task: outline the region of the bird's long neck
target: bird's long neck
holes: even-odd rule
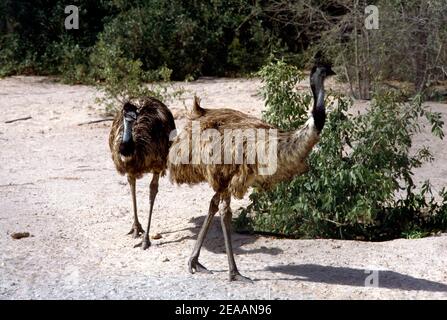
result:
[[[127,143],[133,140],[132,133],[132,124],[131,122],[124,119],[123,124],[123,134],[122,141],[123,143]]]
[[[279,139],[279,147],[280,161],[284,161],[286,163],[298,163],[306,158],[320,138],[320,134],[324,126],[326,118],[325,107],[324,78],[319,74],[313,74],[311,80],[311,87],[314,98],[314,102],[311,114],[313,114],[304,125],[293,132],[285,133],[283,137]]]
[[[318,77],[315,82],[311,87],[313,93],[314,99],[314,103],[312,111],[312,115],[314,122],[315,127],[318,133],[320,133],[324,126],[326,118],[325,106],[324,102],[325,96],[324,86],[324,82],[322,78]]]
[[[128,157],[130,156],[134,153],[135,149],[135,143],[133,139],[132,132],[133,127],[133,123],[134,122],[123,119],[123,131],[122,140],[119,148],[120,150],[121,155]]]
[[[324,100],[324,93],[323,78],[316,76],[311,80],[311,86],[314,98],[314,103],[312,111],[312,115],[303,126],[292,132],[284,132],[280,134],[278,141],[278,155],[277,170],[273,175],[263,178],[264,183],[272,185],[282,181],[286,181],[290,179],[294,176],[306,172],[308,168],[306,159],[309,155],[313,147],[318,143],[326,118]]]

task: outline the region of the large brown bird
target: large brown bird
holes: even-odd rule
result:
[[[168,165],[171,182],[191,184],[206,182],[213,188],[215,193],[210,202],[208,214],[199,233],[193,252],[188,263],[190,272],[209,272],[199,261],[199,256],[202,245],[214,215],[219,211],[229,265],[229,280],[251,281],[239,273],[234,259],[230,231],[232,216],[230,205],[231,197],[242,198],[250,186],[256,186],[267,189],[282,181],[291,180],[294,176],[302,174],[308,170],[306,159],[314,146],[319,140],[326,119],[324,100],[324,81],[326,77],[335,74],[329,64],[318,61],[311,71],[310,80],[314,101],[311,115],[307,122],[298,130],[290,132],[277,131],[276,137],[272,138],[268,143],[277,146],[274,156],[269,161],[260,163],[258,155],[253,154],[255,148],[248,150],[248,139],[239,145],[233,143],[231,139],[225,139],[226,133],[251,129],[255,132],[275,129],[270,125],[258,119],[238,111],[227,109],[207,109],[201,108],[196,98],[184,129],[176,138],[171,146]],[[234,161],[239,149],[246,151],[246,158],[239,162]],[[264,170],[265,165],[271,165],[276,162],[276,170],[266,174]],[[232,157],[230,163],[222,161],[222,154],[229,152]],[[263,140],[258,139],[255,143],[257,147],[262,147]],[[217,156],[217,161],[210,161],[210,154]],[[202,139],[197,138],[197,131],[202,132]],[[201,150],[207,150],[204,154]],[[252,161],[247,161],[251,157]]]
[[[158,185],[159,177],[165,175],[167,164],[167,159],[171,142],[170,135],[175,133],[175,125],[173,116],[167,107],[161,102],[154,98],[147,98],[140,107],[128,102],[123,105],[121,112],[118,112],[113,122],[109,137],[109,145],[114,163],[117,170],[121,175],[127,175],[128,182],[131,190],[134,216],[134,222],[129,234],[133,234],[134,239],[138,237],[140,233],[144,233],[142,248],[145,249],[150,246],[149,234],[152,214],[155,198],[158,191]],[[152,173],[153,175],[150,185],[150,208],[148,222],[146,231],[145,233],[138,220],[136,194],[136,179],[140,179],[145,173]]]

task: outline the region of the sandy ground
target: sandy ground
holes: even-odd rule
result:
[[[252,278],[255,284],[231,283],[227,282],[227,262],[218,216],[210,231],[200,261],[213,271],[212,275],[188,274],[187,262],[212,194],[209,186],[180,187],[171,185],[166,178],[162,179],[154,213],[152,234],[161,233],[162,239],[154,240],[148,251],[132,248],[139,241],[125,235],[132,223],[130,194],[126,179],[115,172],[109,153],[107,142],[110,122],[81,126],[77,123],[100,118],[94,102],[96,91],[91,87],[62,85],[41,77],[14,77],[0,80],[0,299],[38,299],[67,298],[128,299],[224,299],[406,299],[447,298],[447,235],[414,240],[402,239],[379,243],[325,240],[289,240],[234,234],[233,243],[239,268],[243,274]],[[256,92],[260,84],[258,80],[207,79],[182,85],[203,97],[203,106],[237,108],[256,115],[260,114],[263,104]],[[431,178],[437,191],[447,184],[447,146],[424,133],[416,138],[416,144],[431,144],[437,161],[416,171],[418,180]],[[147,219],[149,176],[137,182],[140,220],[145,224]],[[29,231],[32,236],[21,240],[11,239],[11,232]],[[433,104],[434,109],[443,113],[447,122],[447,105]],[[30,120],[6,124],[4,121],[31,115]],[[175,113],[180,114],[183,107],[179,101],[170,104]],[[246,199],[231,202],[234,210],[248,203]],[[365,282],[375,284],[379,287],[365,286]],[[178,120],[179,128],[185,120]]]

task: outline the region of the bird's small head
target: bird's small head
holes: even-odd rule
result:
[[[330,64],[326,64],[324,65],[315,65],[312,69],[311,74],[311,78],[316,77],[320,77],[324,80],[326,78],[330,76],[336,75],[336,73],[332,70],[332,66]]]
[[[122,110],[123,116],[124,121],[130,122],[132,123],[136,121],[137,117],[138,110],[136,106],[129,102],[126,102],[123,106]]]
[[[325,79],[330,76],[336,75],[336,74],[332,69],[332,64],[328,61],[324,59],[322,54],[319,50],[315,56],[315,62],[313,67],[311,71],[310,78],[311,85],[316,86],[318,87],[322,85]]]

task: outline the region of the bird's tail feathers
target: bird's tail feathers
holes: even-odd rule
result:
[[[195,119],[204,115],[205,113],[205,109],[203,109],[200,105],[200,103],[201,99],[197,96],[195,94],[194,98],[193,103],[191,108],[186,110],[187,116],[190,119]]]

